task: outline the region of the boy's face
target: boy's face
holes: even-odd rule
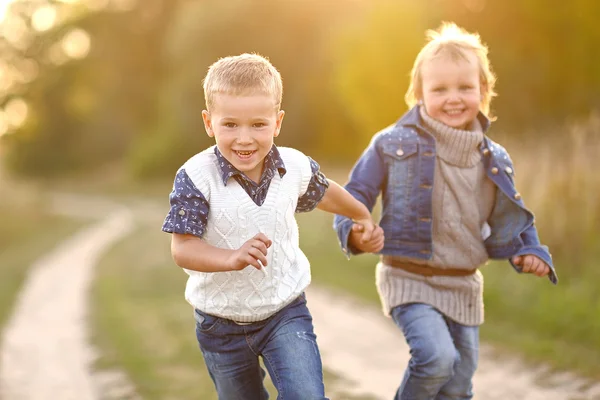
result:
[[[453,128],[460,129],[470,129],[471,124],[478,114],[482,97],[478,61],[477,57],[471,53],[466,53],[467,60],[460,60],[456,61],[447,56],[438,57],[423,63],[421,76],[422,80],[423,103],[429,116]]]
[[[262,173],[264,159],[273,146],[274,137],[278,136],[285,111],[278,111],[273,97],[261,94],[240,96],[223,94],[219,94],[214,97],[214,102],[211,112],[204,110],[202,114],[207,134],[215,138],[217,146],[222,155],[236,168],[247,175],[251,179],[258,183]]]

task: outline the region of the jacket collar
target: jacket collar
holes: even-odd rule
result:
[[[397,126],[410,126],[418,128],[423,131],[427,131],[422,122],[420,116],[419,105],[416,105],[411,109],[397,122]],[[485,134],[490,126],[490,121],[482,112],[478,112],[477,118],[481,124],[482,130]]]

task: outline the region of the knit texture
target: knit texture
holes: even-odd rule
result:
[[[433,254],[431,260],[408,259],[404,260],[417,264],[423,264],[436,268],[475,269],[487,262],[488,256],[484,245],[483,228],[493,208],[495,196],[495,185],[486,177],[479,149],[483,136],[479,122],[475,119],[471,130],[457,130],[429,117],[421,107],[421,116],[424,123],[436,139],[436,161],[432,197],[432,207],[433,211],[432,226]],[[483,277],[479,271],[472,275],[463,277],[447,276],[426,277],[410,273],[400,269],[381,264],[377,267],[377,284],[385,311],[389,314],[393,307],[403,304],[416,302],[430,304],[450,318],[464,325],[480,325],[484,320],[483,297]]]
[[[261,206],[256,205],[235,179],[230,179],[224,187],[216,157],[211,148],[191,158],[183,167],[210,204],[207,227],[203,239],[213,246],[229,249],[237,249],[260,231],[274,242],[268,250],[267,259],[268,265],[261,271],[249,266],[240,271],[208,273],[186,270],[189,276],[185,292],[186,300],[196,308],[207,313],[240,322],[254,322],[266,319],[293,301],[308,285],[311,279],[309,262],[299,246],[299,235],[294,213],[298,200],[306,191],[312,175],[308,157],[294,149],[278,147],[287,172],[283,177],[275,174],[264,202]]]

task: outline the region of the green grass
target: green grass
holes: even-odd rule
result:
[[[0,210],[0,258],[0,328],[4,326],[11,313],[16,297],[26,277],[30,267],[35,260],[50,250],[67,236],[83,226],[84,222],[62,217],[50,215],[35,207],[3,206]]]

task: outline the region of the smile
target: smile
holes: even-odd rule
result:
[[[238,157],[243,158],[248,158],[252,156],[256,151],[235,151],[234,149],[234,151]]]

